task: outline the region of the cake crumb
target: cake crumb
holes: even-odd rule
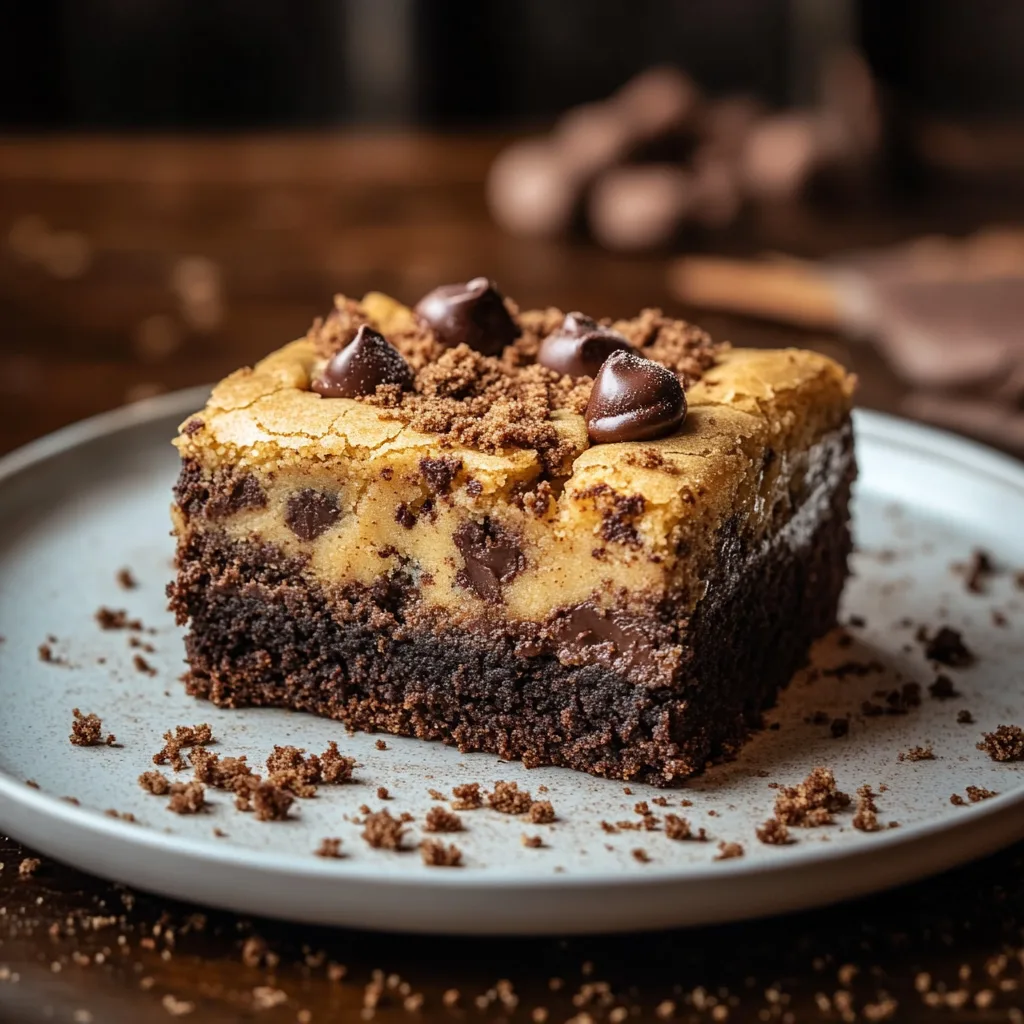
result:
[[[957,714],[957,718],[956,720],[958,724],[974,724],[973,714],[967,709],[961,709]]]
[[[670,839],[680,841],[691,840],[704,842],[708,839],[705,829],[701,828],[694,832],[688,819],[675,814],[665,814],[664,823],[665,835]]]
[[[73,710],[73,717],[72,730],[69,736],[69,740],[72,745],[85,747],[103,745],[112,746],[116,745],[116,737],[112,733],[103,738],[102,733],[102,719],[94,713],[84,714],[76,706]]]
[[[442,806],[433,806],[427,813],[425,820],[424,829],[430,832],[457,832],[463,829],[461,818],[454,812]]]
[[[319,847],[314,852],[317,857],[332,859],[339,859],[344,855],[341,853],[342,841],[339,837],[326,837],[321,840]]]
[[[861,831],[868,832],[881,831],[882,827],[878,820],[877,813],[877,807],[874,801],[875,795],[869,785],[863,785],[857,789],[857,804],[852,823],[855,828]]]
[[[809,773],[805,780],[793,787],[780,787],[775,803],[775,816],[784,826],[815,827],[833,823],[832,815],[850,804],[850,796],[838,790],[832,770],[818,765]]]
[[[140,673],[152,677],[157,676],[157,670],[140,654],[136,653],[133,657],[133,667]]]
[[[308,781],[309,773],[301,768],[288,768],[268,773],[266,783],[288,792],[301,799],[312,799],[318,791],[316,785]]]
[[[388,749],[388,746],[385,740],[381,739],[377,739],[375,742],[375,746],[377,750],[383,751]]]
[[[125,590],[135,590],[138,586],[138,582],[130,568],[124,567],[119,570],[116,575],[116,581],[121,588]]]
[[[482,796],[480,783],[468,783],[453,787],[452,793],[454,798],[452,802],[453,809],[464,811],[476,809],[482,806]]]
[[[940,701],[955,698],[960,696],[952,680],[949,676],[940,673],[936,677],[934,681],[928,686],[928,690],[931,697]]]
[[[323,784],[340,784],[352,781],[354,769],[357,765],[356,760],[352,757],[340,754],[336,741],[330,741],[326,750],[317,757],[320,769],[318,781]]]
[[[1024,729],[1014,724],[1000,724],[994,732],[983,734],[983,741],[977,744],[977,748],[987,753],[992,760],[1000,762],[1014,762],[1024,760]]]
[[[40,858],[31,857],[25,858],[20,862],[18,870],[19,878],[26,879],[34,876],[40,868],[42,862]]]
[[[969,563],[954,566],[955,571],[962,573],[964,578],[965,588],[969,593],[980,594],[985,593],[987,578],[995,573],[995,567],[990,554],[979,548],[972,551]]]
[[[420,845],[420,850],[423,863],[429,866],[444,867],[459,867],[462,863],[462,851],[455,844],[446,844],[437,840],[423,840]]]
[[[289,816],[289,811],[295,799],[292,793],[281,787],[269,782],[261,782],[251,792],[251,803],[258,821],[265,822],[286,820]]]
[[[170,782],[164,774],[155,770],[151,770],[143,773],[138,776],[138,783],[144,790],[153,795],[160,796],[167,794],[170,788]]]
[[[206,745],[213,742],[212,728],[206,722],[196,725],[177,725],[173,732],[167,731],[163,736],[165,743],[163,748],[154,755],[152,759],[155,764],[170,764],[174,771],[184,771],[187,766],[181,754],[182,749]]]
[[[392,798],[387,787],[379,786],[376,791],[377,798],[380,800],[390,800]]]
[[[444,794],[435,788],[429,788],[427,792],[431,799],[438,800],[445,800]]]
[[[631,852],[632,857],[640,863],[648,863],[652,860],[646,849],[641,847],[639,848],[634,848]]]
[[[739,842],[731,842],[721,841],[718,845],[716,854],[714,860],[718,861],[742,857],[744,854],[744,847]]]
[[[487,794],[488,802],[491,808],[501,813],[515,815],[528,813],[533,802],[530,793],[524,790],[519,790],[517,783],[500,780],[495,783],[493,792]]]
[[[998,796],[998,793],[983,787],[968,785],[966,789],[967,796],[971,803],[975,803]]]
[[[551,802],[547,800],[536,801],[531,804],[529,810],[529,819],[531,823],[538,824],[548,824],[554,822],[556,819],[555,811]]]
[[[376,849],[399,850],[403,849],[403,837],[407,829],[401,820],[393,817],[386,808],[379,811],[366,814],[361,835],[368,845]]]
[[[935,760],[935,755],[931,745],[917,745],[904,752],[900,752],[898,756],[898,761],[903,762],[915,762],[929,760]]]
[[[100,607],[95,614],[95,619],[102,630],[109,631],[121,630],[142,631],[144,626],[140,620],[130,618],[126,610],[122,609],[113,609],[106,607]]]
[[[167,807],[169,811],[181,815],[197,814],[206,807],[205,788],[202,783],[194,782],[175,782],[170,785],[169,791],[171,795]]]
[[[965,667],[973,663],[975,659],[973,652],[968,648],[959,632],[947,626],[943,626],[930,639],[925,632],[920,634],[925,646],[924,654],[928,659],[950,667]]]
[[[542,848],[544,845],[542,837],[538,835],[529,835],[524,833],[521,837],[521,842],[524,847],[533,849]]]
[[[967,806],[967,803],[961,795],[957,793],[953,793],[950,797],[950,803],[956,806]]]
[[[788,827],[776,818],[769,818],[755,829],[756,838],[762,843],[769,845],[787,845],[793,842]]]

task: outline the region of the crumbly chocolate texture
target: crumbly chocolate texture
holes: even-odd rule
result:
[[[438,840],[428,840],[421,841],[420,850],[423,862],[428,866],[441,867],[458,867],[462,865],[462,852],[459,847],[453,844],[446,844]]]
[[[102,719],[94,713],[83,714],[79,708],[73,708],[73,715],[72,730],[69,736],[69,740],[72,745],[81,746],[116,745],[116,739],[115,734],[108,734],[105,738],[102,733]]]
[[[670,839],[680,841],[688,840],[707,841],[708,837],[704,828],[700,828],[694,831],[689,819],[670,813],[665,815],[664,826],[666,836]]]
[[[873,832],[882,830],[883,826],[879,823],[875,801],[875,795],[869,786],[865,785],[858,788],[856,807],[852,823],[856,829],[866,832]]]
[[[372,847],[376,849],[399,850],[403,848],[403,839],[407,830],[405,825],[400,818],[394,818],[386,808],[379,811],[366,814],[362,834],[362,838]]]
[[[775,801],[775,818],[785,826],[814,827],[833,823],[833,814],[847,807],[850,803],[850,797],[838,789],[833,773],[827,767],[817,766],[801,783],[791,787],[781,787]]]
[[[452,792],[453,796],[452,805],[453,809],[463,811],[476,809],[482,806],[483,798],[480,783],[467,783],[453,787]]]
[[[204,745],[213,742],[212,728],[205,722],[195,726],[179,725],[172,731],[165,732],[163,737],[165,742],[164,747],[152,756],[153,763],[160,765],[170,764],[174,771],[184,771],[187,766],[181,753],[183,749]]]
[[[1024,729],[1014,724],[1000,724],[994,732],[983,734],[983,741],[977,744],[977,748],[987,753],[992,760],[1000,762],[1009,762],[1024,761]]]
[[[170,799],[166,809],[181,815],[198,813],[206,807],[205,794],[205,787],[199,782],[175,782],[170,785]]]
[[[289,815],[289,811],[295,799],[291,792],[270,782],[262,782],[250,791],[251,804],[257,820],[264,822],[285,820]]]
[[[441,806],[434,806],[428,812],[425,819],[424,829],[429,832],[457,832],[463,829],[461,818],[454,812]]]
[[[757,838],[761,843],[769,845],[786,845],[793,842],[789,829],[784,823],[776,818],[770,818],[756,828],[755,833]]]
[[[170,780],[162,773],[155,770],[151,770],[143,773],[138,777],[138,783],[145,790],[151,794],[158,796],[168,794],[170,787]]]
[[[547,465],[558,465],[569,451],[552,426],[551,415],[556,409],[583,413],[590,393],[592,378],[567,378],[535,362],[542,339],[559,328],[565,318],[561,310],[549,309],[517,314],[521,334],[498,356],[486,356],[464,344],[447,349],[422,320],[406,316],[386,330],[388,340],[403,356],[414,372],[414,387],[406,392],[393,385],[384,385],[363,400],[388,410],[387,414],[425,432],[436,433],[484,451],[521,447],[536,450]],[[699,328],[664,316],[659,309],[646,309],[636,317],[613,324],[641,354],[669,368],[686,387],[696,382],[728,346],[715,342]],[[307,337],[312,340],[321,358],[327,359],[347,345],[371,316],[365,304],[338,295],[331,315],[315,322]]]
[[[322,858],[335,859],[339,859],[344,855],[341,853],[342,841],[339,837],[326,837],[321,840],[320,846],[314,851],[315,855]]]
[[[533,802],[530,793],[519,789],[517,782],[497,781],[493,791],[487,795],[488,802],[491,808],[505,814],[515,815],[529,813]]]

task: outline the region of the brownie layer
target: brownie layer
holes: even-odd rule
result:
[[[752,540],[736,518],[719,529],[714,583],[690,620],[681,601],[674,622],[671,597],[624,613],[614,623],[623,635],[644,633],[652,620],[673,636],[653,641],[652,656],[638,673],[634,659],[602,658],[597,637],[562,631],[558,650],[524,639],[523,625],[495,618],[475,629],[448,629],[422,612],[413,575],[399,570],[369,586],[342,587],[330,592],[306,574],[301,559],[286,557],[273,546],[231,540],[212,523],[188,529],[179,545],[179,577],[169,591],[180,622],[190,621],[188,691],[224,706],[265,705],[295,708],[339,719],[352,728],[438,739],[467,751],[486,751],[530,765],[555,764],[610,777],[664,784],[699,771],[710,758],[738,744],[804,660],[811,642],[833,626],[849,553],[848,502],[855,469],[849,429],[834,434],[829,457],[810,462],[796,506],[767,540]],[[562,619],[585,621],[591,613],[580,608],[563,610]],[[678,642],[679,657],[657,659],[670,647],[669,638]],[[540,635],[561,632],[548,622]]]

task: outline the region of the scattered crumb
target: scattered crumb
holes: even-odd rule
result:
[[[379,786],[376,792],[377,798],[381,800],[387,800],[391,799],[389,791],[385,786]]]
[[[991,556],[985,551],[981,549],[976,549],[972,552],[970,561],[965,564],[954,566],[954,570],[963,574],[966,590],[971,593],[980,594],[985,592],[985,585],[987,578],[993,574],[995,569]]]
[[[94,713],[83,715],[77,706],[73,711],[72,731],[69,737],[70,744],[84,747],[102,745],[112,746],[116,744],[116,738],[113,734],[109,734],[104,738],[102,734],[102,720]]]
[[[283,788],[268,782],[262,782],[252,789],[250,799],[257,820],[263,822],[284,820],[288,818],[290,809],[295,799],[292,793]]]
[[[531,848],[542,848],[544,845],[542,837],[538,835],[532,835],[523,834],[521,837],[521,842],[524,847]]]
[[[326,750],[317,758],[320,768],[318,781],[323,784],[338,784],[351,782],[354,769],[357,765],[354,758],[340,754],[336,741],[330,741]]]
[[[175,782],[170,785],[169,791],[171,796],[167,806],[168,810],[180,815],[195,814],[203,810],[206,805],[205,796],[205,788],[202,783],[194,782]]]
[[[39,783],[32,779],[26,779],[24,784],[30,788],[36,789],[40,789]]]
[[[931,697],[940,701],[955,698],[960,696],[952,680],[947,675],[939,673],[936,677],[933,683],[928,686],[928,690]]]
[[[757,827],[755,833],[758,840],[762,843],[769,845],[786,845],[793,842],[788,827],[782,822],[775,818],[768,818],[761,826]]]
[[[918,745],[904,752],[900,752],[897,759],[901,762],[913,762],[929,760],[934,760],[935,756],[931,745]]]
[[[456,832],[464,829],[461,819],[456,813],[441,806],[434,806],[428,812],[425,819],[424,830],[431,832]]]
[[[956,720],[958,724],[974,724],[973,714],[967,709],[961,709],[957,714],[957,718]]]
[[[856,829],[866,832],[874,832],[882,829],[877,816],[877,807],[874,801],[875,796],[870,786],[864,785],[857,789],[857,804],[852,823]]]
[[[482,797],[480,783],[468,783],[453,787],[453,796],[452,809],[466,811],[476,809],[482,806]]]
[[[319,847],[314,851],[316,856],[323,858],[339,859],[343,856],[341,852],[342,840],[336,837],[328,837],[321,840]]]
[[[270,772],[267,777],[266,783],[284,790],[299,798],[310,799],[316,795],[317,789],[316,785],[308,781],[309,773],[301,768],[288,768]]]
[[[715,854],[714,860],[724,860],[742,857],[745,851],[741,843],[733,842],[727,842],[723,841],[718,844],[716,856]]]
[[[967,802],[964,798],[957,793],[955,793],[950,796],[950,803],[956,806],[966,806]]]
[[[919,637],[925,644],[925,655],[928,659],[950,667],[964,667],[973,663],[975,659],[973,652],[966,646],[960,633],[949,627],[943,625],[933,637],[929,638],[925,632],[920,632]]]
[[[388,746],[385,740],[381,739],[376,739],[375,746],[377,750],[383,751],[388,749]]]
[[[815,827],[832,823],[834,813],[850,805],[850,796],[838,790],[833,773],[830,769],[819,766],[811,771],[804,781],[792,787],[780,787],[775,803],[775,816],[783,825],[803,827]]]
[[[970,785],[966,787],[967,795],[971,803],[976,803],[999,795],[997,792],[981,787]]]
[[[379,811],[366,814],[363,830],[361,834],[363,839],[372,847],[378,849],[399,850],[403,848],[402,841],[407,827],[398,819],[393,817],[388,810],[383,809]]]
[[[664,796],[659,796],[652,798],[651,802],[657,806],[664,807],[670,806],[669,801]]]
[[[170,789],[170,782],[164,774],[155,770],[151,770],[143,773],[138,777],[138,783],[141,787],[152,795],[161,796],[167,794]]]
[[[53,649],[51,641],[39,645],[37,651],[39,660],[45,663],[64,666],[68,664],[67,660],[63,657],[56,654]]]
[[[121,588],[127,590],[132,590],[137,588],[138,582],[130,569],[126,567],[119,570],[116,575],[116,581]]]
[[[551,802],[546,800],[541,801],[536,801],[531,804],[529,810],[529,820],[535,824],[548,824],[554,822],[556,819],[555,811]]]
[[[985,751],[992,760],[1002,762],[1012,762],[1024,760],[1024,729],[1017,725],[1000,724],[994,732],[983,734],[983,741],[977,745],[977,749]]]
[[[214,742],[211,728],[206,722],[196,725],[179,725],[175,727],[174,732],[168,731],[164,733],[165,746],[153,756],[153,764],[170,764],[174,771],[183,771],[187,766],[185,761],[181,754],[182,749],[205,745]]]
[[[95,618],[101,629],[106,630],[120,630],[143,631],[143,625],[140,620],[129,618],[127,611],[123,609],[113,609],[106,607],[100,607],[95,614]]]
[[[532,798],[528,791],[519,790],[517,782],[497,781],[494,786],[494,791],[486,795],[491,808],[501,813],[518,815],[529,812],[532,802]]]
[[[446,844],[437,840],[423,840],[420,845],[420,850],[423,863],[429,866],[448,867],[457,867],[462,865],[462,851],[453,844]]]
[[[664,828],[666,836],[670,839],[680,841],[684,840],[707,841],[708,838],[704,829],[700,827],[695,833],[688,819],[674,814],[666,814],[664,820]]]
[[[635,848],[630,852],[634,859],[641,863],[648,863],[651,859],[647,851],[643,848]]]
[[[849,720],[846,716],[832,719],[830,726],[830,731],[832,738],[838,739],[847,736],[849,732]]]
[[[133,657],[133,666],[140,674],[144,674],[151,677],[156,676],[157,670],[140,654],[136,653]]]
[[[18,873],[20,878],[25,879],[34,876],[40,867],[42,862],[40,858],[24,858],[19,864]]]
[[[106,816],[121,820],[127,822],[132,823],[136,822],[136,818],[134,814],[130,812],[123,812],[112,808],[104,811]]]

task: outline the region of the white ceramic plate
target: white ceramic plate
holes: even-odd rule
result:
[[[349,736],[336,723],[274,710],[222,711],[186,697],[177,678],[182,669],[182,638],[165,609],[164,586],[171,574],[168,505],[177,459],[168,442],[178,421],[205,398],[195,390],[146,402],[69,428],[0,460],[0,730],[0,826],[44,853],[88,871],[164,894],[242,911],[329,924],[435,932],[510,933],[621,930],[706,923],[792,910],[862,894],[944,869],[1024,837],[1024,765],[996,764],[975,747],[983,732],[1004,722],[1024,724],[1024,603],[1009,572],[993,578],[985,595],[969,594],[949,565],[981,544],[1008,567],[1024,566],[1024,466],[976,445],[924,428],[865,412],[856,418],[860,464],[855,519],[859,547],[843,610],[868,620],[848,648],[826,641],[814,657],[818,667],[877,658],[884,674],[798,676],[768,719],[779,727],[761,732],[735,760],[671,792],[605,781],[559,769],[532,770],[432,744],[388,737],[384,752],[366,735]],[[286,823],[260,823],[234,810],[226,793],[212,793],[209,813],[178,817],[135,785],[167,727],[209,720],[224,753],[245,753],[259,765],[276,742],[320,751],[331,738],[361,762],[356,786],[324,787]],[[467,831],[451,837],[464,851],[464,868],[426,868],[414,848],[431,789],[510,779],[553,800],[560,821],[540,828],[486,809],[463,814]],[[873,785],[882,818],[901,826],[870,834],[853,829],[849,813],[831,827],[799,831],[796,844],[772,848],[755,840],[754,827],[770,815],[776,793],[770,782],[795,783],[819,763],[832,766],[842,790]],[[929,698],[905,715],[860,716],[862,702],[904,680],[933,681],[914,628],[945,623],[959,628],[980,659],[971,669],[950,671],[962,696],[945,702]],[[386,806],[415,815],[408,853],[373,851],[359,838],[358,805],[383,806],[375,791],[383,784],[394,797]],[[634,819],[634,803],[660,796],[691,821],[713,837],[708,843],[670,841],[663,832],[603,831],[599,822]],[[153,678],[134,669],[128,632],[101,632],[93,617],[101,605],[126,609],[151,628]],[[78,748],[67,739],[73,707],[98,713],[123,746]],[[953,806],[949,798],[972,784],[1001,794],[974,805]],[[849,736],[836,740],[813,713],[852,715]],[[343,838],[345,859],[324,861],[311,853],[325,835]],[[936,760],[901,763],[899,752],[931,743]],[[718,841],[741,842],[743,858],[715,861]],[[125,592],[114,579],[120,566],[130,566],[141,586]],[[41,663],[36,649],[52,635],[54,654],[68,664]],[[544,838],[542,849],[523,849],[523,832]],[[136,825],[104,815],[107,808],[135,814]],[[970,709],[976,724],[957,724],[960,709]]]

